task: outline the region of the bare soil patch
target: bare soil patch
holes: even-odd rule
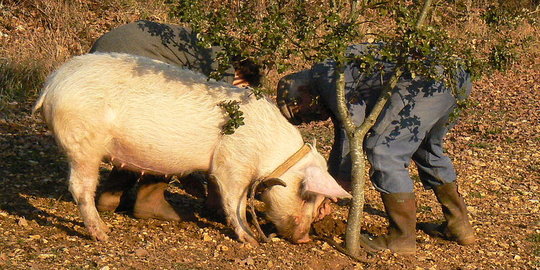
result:
[[[376,263],[369,265],[360,264],[341,254],[328,244],[318,240],[304,245],[295,245],[278,238],[256,247],[243,244],[234,239],[233,232],[221,220],[203,213],[203,199],[185,193],[180,184],[173,181],[168,197],[176,207],[190,213],[182,222],[166,222],[154,220],[138,220],[125,213],[102,213],[103,218],[112,228],[109,242],[95,242],[90,240],[67,188],[67,163],[44,125],[28,114],[31,103],[13,105],[11,112],[0,120],[0,177],[2,184],[0,195],[0,268],[5,269],[210,269],[362,269],[408,269],[416,267],[430,269],[534,269],[539,267],[539,250],[540,218],[538,197],[540,185],[540,129],[540,107],[537,83],[540,71],[531,66],[518,68],[506,74],[496,74],[477,83],[471,99],[474,105],[467,110],[446,140],[448,151],[453,158],[458,172],[461,191],[468,203],[472,222],[478,236],[478,243],[472,246],[464,247],[442,239],[432,238],[420,230],[417,231],[418,254],[413,257],[396,256],[388,252],[371,257]],[[375,234],[384,233],[387,225],[379,196],[368,183],[366,190],[365,220],[362,230]],[[344,238],[348,201],[341,201],[334,205],[334,214],[314,225],[313,233],[330,237],[339,242]],[[436,223],[442,220],[441,211],[432,193],[417,185],[418,222]],[[300,127],[307,141],[317,137],[320,151],[327,153],[330,148],[332,129],[330,121]],[[268,234],[274,230],[271,225],[262,225]],[[105,165],[102,174],[108,173]]]
[[[446,142],[447,151],[454,161],[459,177],[460,190],[466,201],[478,240],[475,245],[466,247],[438,238],[433,238],[417,229],[417,254],[413,256],[399,256],[387,252],[367,257],[375,262],[370,264],[358,263],[337,251],[329,244],[320,240],[300,245],[294,245],[279,238],[255,247],[237,242],[232,231],[221,219],[204,212],[202,198],[190,195],[179,182],[171,183],[167,198],[184,214],[185,220],[178,222],[133,219],[128,213],[102,213],[103,220],[111,226],[110,241],[94,242],[89,237],[67,187],[67,163],[44,124],[29,114],[35,97],[25,102],[12,102],[0,118],[0,269],[305,269],[540,269],[540,110],[540,60],[537,53],[506,72],[492,74],[475,83],[469,108],[463,112],[459,123],[448,136]],[[1,44],[12,44],[0,56],[4,57],[8,49],[13,56],[19,49],[38,58],[61,60],[68,55],[84,53],[88,49],[90,42],[112,26],[142,18],[164,21],[164,12],[144,16],[145,9],[118,11],[111,1],[83,1],[76,2],[84,6],[78,24],[73,26],[74,31],[58,28],[54,31],[42,25],[68,25],[67,21],[56,22],[65,11],[55,9],[52,1],[5,1],[1,10],[0,24]],[[314,225],[312,234],[328,237],[339,243],[344,239],[348,200],[343,200],[333,205],[334,213]],[[382,203],[377,193],[368,182],[366,186],[366,201],[362,231],[377,234],[385,233],[387,224]],[[442,221],[441,209],[432,193],[417,183],[417,223],[437,223]],[[317,148],[327,156],[331,146],[333,133],[331,121],[299,126],[306,141],[317,139]],[[38,56],[38,44],[31,37],[42,35],[52,36],[69,31],[69,37],[55,45],[57,50]],[[267,235],[275,230],[270,224],[262,224]],[[108,174],[108,167],[104,163],[102,175]],[[17,9],[3,8],[17,4]],[[418,177],[412,167],[413,179]]]

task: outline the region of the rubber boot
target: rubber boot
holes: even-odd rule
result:
[[[181,218],[171,205],[166,201],[164,194],[168,186],[168,182],[164,182],[162,177],[147,175],[148,176],[141,177],[133,210],[133,216],[140,219],[157,219],[169,221],[179,221]]]
[[[127,198],[129,197],[128,192],[135,184],[139,176],[135,173],[114,167],[111,171],[108,177],[101,182],[98,189],[98,195],[96,201],[96,207],[98,211],[115,211],[121,208],[128,208],[133,203],[133,199]]]
[[[416,216],[416,209],[414,193],[399,193],[387,194],[381,193],[382,200],[389,220],[388,234],[372,238],[367,235],[361,235],[361,244],[367,251],[374,252],[389,249],[395,253],[403,255],[411,255],[415,254],[416,241],[415,238]]]
[[[187,193],[195,197],[200,198],[205,198],[207,193],[207,186],[206,188],[207,179],[206,174],[201,173],[197,172],[194,172],[190,174],[182,177],[179,180],[183,190]]]
[[[443,214],[446,220],[447,221],[436,229],[443,234],[447,239],[456,241],[461,245],[469,245],[475,243],[475,236],[474,231],[469,221],[466,206],[464,202],[463,197],[459,194],[457,186],[454,182],[450,183],[447,183],[433,188],[436,196],[442,207]]]

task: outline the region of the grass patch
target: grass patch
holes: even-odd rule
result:
[[[533,233],[526,238],[526,240],[531,242],[534,243],[533,251],[533,255],[536,256],[540,256],[540,233]],[[536,263],[540,265],[540,261],[539,261]]]
[[[534,172],[540,172],[540,165],[535,164],[531,164],[527,166],[528,169]]]
[[[479,192],[469,192],[469,194],[468,195],[473,198],[480,198],[485,197]]]
[[[532,234],[527,237],[527,241],[530,241],[531,242],[540,244],[540,233],[534,233]]]
[[[428,212],[432,212],[432,207],[428,206],[422,206],[418,207],[419,211],[419,212],[425,213]]]
[[[488,134],[493,135],[501,134],[503,129],[500,127],[495,127],[493,128],[489,129],[485,132]]]
[[[8,104],[15,101],[21,101],[26,99],[37,91],[37,90],[42,84],[44,80],[46,72],[44,67],[38,63],[32,63],[28,62],[24,63],[19,63],[6,59],[0,59],[0,79],[0,112],[5,110]]]

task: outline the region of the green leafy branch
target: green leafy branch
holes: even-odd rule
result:
[[[249,91],[250,92],[249,95],[254,95],[257,100],[261,99],[261,98],[265,97],[265,93],[263,88],[257,87],[253,87],[255,88],[249,88],[248,92]]]
[[[229,119],[222,127],[222,134],[229,135],[234,134],[235,130],[244,124],[244,120],[243,113],[240,109],[240,101],[230,100],[226,101],[222,101],[217,105],[224,109],[229,118]]]

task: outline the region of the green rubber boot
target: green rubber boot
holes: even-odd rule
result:
[[[372,238],[367,235],[362,235],[361,240],[361,244],[367,251],[374,252],[389,249],[395,253],[403,255],[411,255],[415,254],[416,240],[415,241],[416,218],[416,209],[414,193],[401,193],[385,194],[381,193],[381,197],[389,220],[388,234]]]
[[[443,214],[446,220],[447,221],[437,228],[447,239],[456,241],[461,245],[469,245],[475,243],[475,236],[474,231],[468,219],[468,212],[463,197],[459,194],[457,186],[453,181],[452,183],[448,183],[438,186],[433,189],[438,200],[442,207]]]

